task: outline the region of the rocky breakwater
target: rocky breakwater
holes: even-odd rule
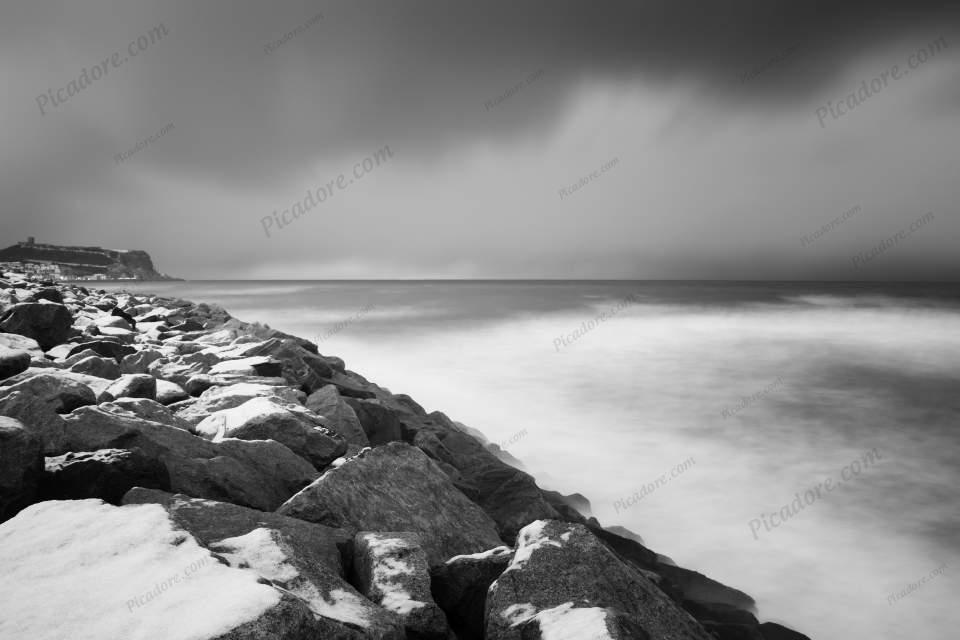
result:
[[[583,514],[585,499],[541,490],[531,476],[509,465],[461,425],[362,377],[306,340],[232,318],[220,307],[146,295],[112,294],[5,273],[0,280],[0,556],[5,578],[0,590],[1,638],[390,639],[487,640],[549,638],[687,640],[798,640],[806,637],[776,624],[758,622],[752,598],[741,592],[674,564],[620,529],[610,530]]]

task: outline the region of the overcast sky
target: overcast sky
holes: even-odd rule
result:
[[[626,2],[395,0],[335,2],[13,0],[0,6],[0,239],[6,245],[33,235],[43,242],[145,249],[161,270],[186,278],[582,278],[871,279],[960,278],[960,12],[916,1],[905,10],[883,0],[855,9],[836,2],[637,0]],[[292,205],[327,184],[333,194],[295,219]],[[385,146],[392,155],[358,178],[353,167]],[[930,212],[934,214],[882,250],[874,249]],[[878,91],[847,101],[875,78]],[[264,220],[285,212],[289,225]],[[140,141],[163,133],[126,158]]]

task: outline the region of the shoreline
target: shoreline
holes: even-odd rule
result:
[[[514,467],[440,411],[428,412],[406,394],[395,394],[348,369],[340,358],[320,354],[317,343],[234,318],[221,307],[166,297],[88,289],[78,283],[4,279],[0,330],[10,333],[18,314],[27,317],[20,325],[37,340],[37,348],[23,349],[30,357],[28,366],[0,381],[0,414],[20,420],[21,439],[33,440],[46,456],[45,469],[35,480],[34,495],[25,502],[73,497],[50,479],[79,466],[68,459],[51,471],[50,459],[80,452],[133,451],[99,463],[98,469],[128,469],[117,486],[129,485],[113,503],[103,487],[83,486],[122,512],[134,504],[161,505],[179,526],[211,549],[219,539],[179,516],[178,505],[205,510],[191,500],[211,501],[286,518],[273,531],[310,522],[312,536],[324,529],[339,559],[328,566],[341,591],[362,593],[370,622],[358,637],[392,637],[399,624],[406,634],[455,632],[460,637],[512,638],[533,624],[546,634],[548,614],[564,617],[587,607],[560,610],[565,603],[544,601],[559,588],[551,582],[557,568],[579,560],[578,590],[564,584],[565,601],[587,599],[602,604],[600,622],[610,638],[638,637],[637,627],[656,639],[683,628],[685,638],[737,638],[748,632],[763,640],[806,637],[773,623],[758,623],[753,598],[698,573],[680,567],[628,536],[618,535],[591,517],[584,497],[541,490],[532,476]],[[430,587],[410,602],[422,603],[403,614],[382,603],[394,603],[363,579],[364,568],[389,562],[369,532],[397,532],[390,544],[424,560],[410,571]],[[314,625],[344,625],[346,620],[318,613],[325,608],[302,594],[296,602],[281,601],[284,607],[311,609]],[[605,562],[617,577],[636,584],[637,592],[621,596],[594,571]],[[403,490],[409,484],[447,500],[442,510]],[[541,603],[525,616],[499,615],[531,600]],[[328,606],[335,590],[318,579],[311,584]],[[236,474],[208,464],[225,457],[241,466]],[[295,566],[299,549],[277,543]],[[281,472],[268,468],[281,459],[288,462]],[[253,527],[219,541],[252,535]],[[405,500],[418,508],[393,509]],[[403,592],[416,595],[417,587],[405,584]],[[45,402],[27,402],[27,392]],[[223,453],[241,442],[244,450]],[[504,545],[510,552],[488,553]],[[241,544],[232,554],[244,558]]]

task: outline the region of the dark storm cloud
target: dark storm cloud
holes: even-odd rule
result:
[[[866,4],[756,1],[702,2],[659,0],[648,2],[463,2],[435,1],[375,2],[361,1],[328,5],[313,3],[152,3],[141,9],[109,10],[109,4],[90,9],[43,4],[13,10],[4,32],[4,56],[41,55],[58,71],[33,76],[33,93],[16,97],[31,103],[50,86],[65,85],[81,67],[99,61],[99,52],[122,50],[129,40],[162,22],[172,34],[116,75],[109,90],[94,86],[28,127],[51,127],[51,121],[111,99],[122,101],[135,127],[118,135],[115,145],[174,120],[191,134],[148,157],[172,171],[200,172],[225,183],[269,178],[320,154],[392,144],[410,154],[428,154],[468,140],[541,134],[560,114],[572,89],[587,78],[700,85],[716,98],[756,105],[756,101],[789,101],[818,90],[844,69],[846,57],[905,33],[926,33],[949,21],[949,12],[936,2]],[[543,67],[545,78],[502,109],[485,114],[483,104]],[[71,13],[98,13],[89,41],[70,31]],[[262,48],[322,12],[323,18],[267,56]],[[59,50],[42,49],[40,42],[59,42]],[[763,71],[746,83],[740,79],[758,68]],[[85,57],[70,52],[71,46],[91,53]],[[63,140],[85,134],[64,132]],[[780,61],[784,50],[798,49]]]
[[[953,48],[958,12],[945,3],[919,2],[904,8],[886,0],[863,5],[837,2],[698,2],[666,0],[624,2],[356,0],[324,4],[308,2],[38,1],[0,8],[0,75],[5,85],[0,136],[1,235],[126,246],[158,244],[158,254],[185,267],[221,264],[224,270],[284,258],[304,263],[316,257],[308,221],[273,245],[263,245],[259,220],[316,183],[316,166],[328,161],[337,172],[388,144],[398,157],[375,181],[414,176],[449,175],[477,144],[502,151],[505,168],[524,161],[511,150],[526,142],[546,149],[586,87],[647,91],[652,103],[679,88],[692,100],[674,103],[654,144],[697,153],[691,132],[709,131],[717,114],[757,117],[809,107],[810,127],[818,127],[813,108],[835,96],[833,86],[853,62],[900,43],[913,48],[945,35]],[[400,185],[392,196],[412,229],[430,228],[437,238],[432,245],[411,229],[401,250],[352,217],[323,230],[329,259],[393,258],[431,267],[465,255],[472,264],[495,263],[501,276],[529,258],[537,275],[558,269],[557,262],[536,262],[552,250],[561,262],[569,252],[536,235],[538,213],[524,212],[509,222],[527,235],[503,241],[496,225],[475,217],[456,229],[457,202],[432,202],[423,185]],[[162,23],[169,35],[62,104],[39,112],[38,100]],[[634,170],[628,147],[607,149],[601,158],[585,158],[542,178],[550,195],[598,163],[621,154],[625,164],[604,205],[613,210]],[[943,84],[937,100],[915,103],[918,112],[956,113],[960,94]],[[243,248],[231,258],[205,252],[210,238],[226,233]],[[113,158],[170,124],[176,128],[118,165]],[[524,183],[502,193],[503,207],[533,186]],[[603,258],[629,271],[630,249]],[[673,175],[683,175],[687,157],[673,152]],[[476,178],[478,191],[488,190],[489,162]],[[363,231],[367,246],[350,248],[349,239]],[[601,136],[609,125],[598,112],[595,127]],[[589,264],[595,255],[586,250],[576,260]],[[586,207],[596,190],[573,205]],[[880,56],[877,71],[895,61]],[[462,172],[453,176],[465,183],[475,178]],[[950,75],[942,63],[936,73]]]

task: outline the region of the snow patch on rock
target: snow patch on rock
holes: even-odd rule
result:
[[[405,615],[416,609],[424,607],[428,604],[414,599],[397,579],[404,576],[412,576],[416,573],[413,568],[401,559],[387,555],[393,552],[406,548],[406,542],[402,539],[374,534],[367,534],[368,545],[375,557],[373,569],[373,584],[383,595],[381,606],[400,615]]]
[[[547,520],[537,520],[524,527],[519,533],[517,540],[517,550],[511,563],[503,573],[522,568],[526,561],[530,559],[534,552],[547,546],[553,546],[559,548],[562,546],[559,542],[549,539],[544,532],[547,524]]]
[[[240,568],[251,568],[263,577],[273,581],[288,582],[300,576],[299,572],[288,562],[288,553],[281,546],[280,541],[276,539],[272,530],[264,528],[257,528],[244,535],[225,539],[213,545],[216,550],[222,553],[231,565]]]
[[[500,613],[501,617],[514,627],[533,620],[538,623],[542,640],[612,640],[606,625],[607,610],[597,607],[587,607],[575,608],[571,601],[558,606],[539,611],[530,603],[510,605]]]
[[[31,506],[0,526],[0,564],[4,572],[3,595],[0,599],[0,637],[39,640],[122,638],[168,640],[207,638],[221,635],[244,623],[255,620],[281,600],[279,591],[259,583],[253,572],[239,571],[221,564],[189,534],[176,528],[164,509],[158,505],[111,506],[99,500],[47,501]]]
[[[454,556],[448,559],[444,564],[453,564],[453,563],[465,560],[483,560],[489,558],[509,555],[513,553],[512,549],[506,546],[499,546],[485,551],[472,554],[466,554]]]
[[[261,527],[241,536],[224,539],[212,545],[215,550],[223,555],[232,566],[251,569],[264,578],[277,583],[283,588],[305,601],[314,614],[342,622],[364,627],[370,626],[369,610],[370,604],[357,595],[341,589],[335,589],[330,592],[328,600],[313,583],[303,578],[298,570],[289,560],[292,552],[276,531]]]

